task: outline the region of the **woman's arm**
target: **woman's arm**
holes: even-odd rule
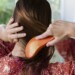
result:
[[[11,52],[14,47],[15,44],[12,42],[17,42],[17,39],[23,37],[27,36],[26,35],[26,33],[22,33],[14,34],[16,33],[24,29],[22,28],[24,27],[18,27],[18,24],[17,23],[13,23],[12,25],[13,19],[10,19],[10,20],[7,25],[6,27],[0,26],[0,58],[6,55]],[[11,43],[10,44],[10,42],[11,42]]]
[[[63,21],[57,21],[55,22],[50,25],[49,26],[47,30],[46,29],[46,33],[45,31],[42,35],[37,36],[36,39],[40,39],[50,36],[54,36],[55,39],[53,41],[49,41],[47,44],[47,46],[49,46],[53,45],[62,40],[69,37],[70,38],[71,38],[75,39],[75,23]]]

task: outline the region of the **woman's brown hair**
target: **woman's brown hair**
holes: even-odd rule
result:
[[[45,0],[20,0],[16,3],[16,7],[15,8],[13,18],[14,16],[14,21],[18,22],[19,24],[19,26],[23,26],[24,28],[22,32],[28,33],[27,34],[27,35],[24,39],[23,37],[23,41],[27,42],[26,43],[33,37],[43,33],[47,28],[51,22],[51,9],[49,3]],[[42,69],[46,68],[48,66],[49,60],[51,57],[53,53],[51,55],[51,53],[53,49],[53,48],[52,46],[50,50],[49,47],[45,47],[32,59],[28,59],[30,60],[25,59],[26,63],[24,64],[26,64],[24,70],[23,70],[25,73],[26,74],[22,73],[25,75],[41,75],[41,73]]]

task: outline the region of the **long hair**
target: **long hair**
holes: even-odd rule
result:
[[[40,34],[41,34],[46,31],[47,28],[51,22],[51,9],[49,3],[45,0],[19,0],[16,4],[16,5],[13,16],[14,17],[14,21],[19,23],[19,26],[23,26],[24,27],[23,31],[20,32],[24,32],[28,34],[27,35],[25,38],[22,38],[24,42],[25,40],[26,44],[31,38]],[[25,70],[24,68],[25,75],[40,75],[43,68],[46,68],[49,62],[49,60],[53,54],[52,50],[53,51],[54,50],[53,47],[50,47],[52,49],[48,49],[50,48],[48,47],[44,47],[34,58],[29,60],[24,60],[26,61]]]

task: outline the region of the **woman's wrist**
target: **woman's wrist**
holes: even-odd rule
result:
[[[1,33],[1,40],[6,41],[8,42],[7,35],[4,27],[3,26]]]
[[[69,22],[68,25],[67,30],[66,28],[68,35],[69,38],[74,38],[75,40],[75,23]]]

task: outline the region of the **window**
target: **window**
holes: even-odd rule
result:
[[[53,21],[58,20],[61,18],[61,7],[60,0],[48,0],[49,4],[50,3],[52,11],[52,19]]]
[[[14,7],[15,7],[15,0],[0,0],[0,24],[5,23],[7,22],[12,15]]]

